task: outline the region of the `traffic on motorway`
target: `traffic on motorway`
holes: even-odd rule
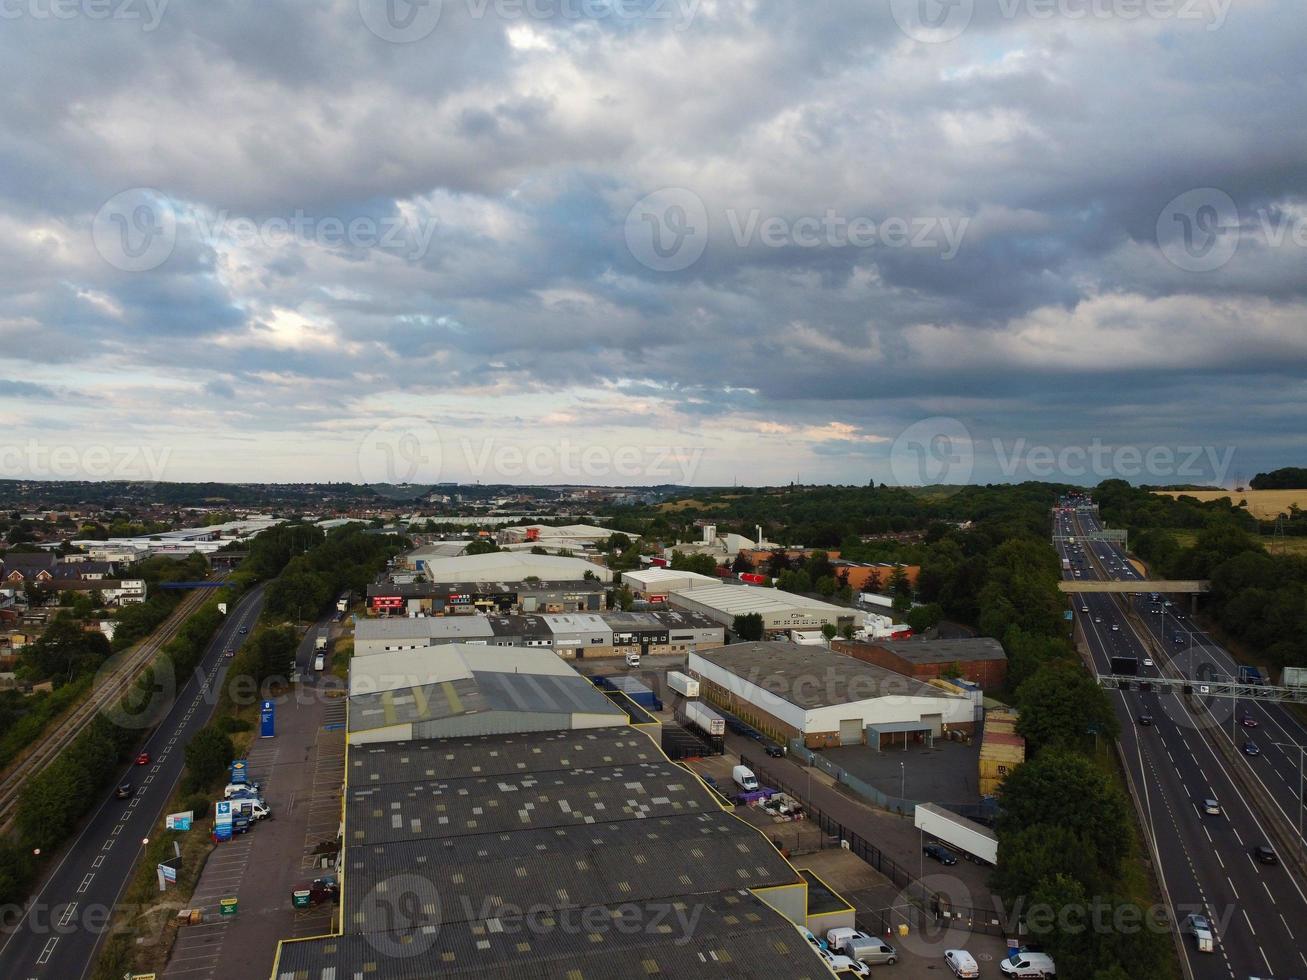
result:
[[[1178,689],[1156,685],[1148,690],[1133,688],[1110,692],[1121,726],[1121,751],[1134,796],[1155,853],[1159,877],[1190,975],[1197,978],[1293,977],[1307,971],[1307,894],[1276,856],[1264,816],[1258,813],[1211,742],[1209,707],[1199,703],[1192,710]],[[1140,681],[1176,674],[1186,666],[1168,653],[1155,656],[1120,603],[1128,594],[1086,593],[1072,596],[1074,617],[1100,674],[1120,673],[1114,667],[1134,660]],[[1144,580],[1118,545],[1088,537],[1103,529],[1091,509],[1059,509],[1054,518],[1054,538],[1063,561],[1064,577],[1083,580]],[[1174,601],[1167,614],[1155,614],[1160,629],[1189,621]],[[1266,759],[1244,756],[1240,762],[1265,766]],[[1146,591],[1127,601],[1151,603]]]

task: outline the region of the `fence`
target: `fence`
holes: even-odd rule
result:
[[[903,923],[918,929],[927,924],[936,925],[945,923],[966,925],[970,931],[998,936],[1017,935],[1022,929],[1005,922],[992,910],[955,905],[948,897],[926,887],[906,869],[864,838],[815,806],[804,791],[764,766],[741,754],[741,764],[747,766],[763,784],[774,787],[802,801],[809,821],[817,825],[823,833],[844,842],[849,851],[900,889],[906,903],[865,913],[879,918],[881,932]],[[820,760],[820,755],[802,750]]]
[[[802,761],[805,765],[814,766],[871,803],[876,806],[904,816],[913,817],[917,801],[891,796],[877,789],[836,764],[820,753],[808,750],[799,739],[794,739],[789,742],[788,752]]]

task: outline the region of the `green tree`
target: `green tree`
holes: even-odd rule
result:
[[[1053,746],[1075,748],[1084,746],[1093,730],[1105,738],[1115,738],[1119,731],[1119,724],[1107,695],[1090,674],[1075,663],[1055,662],[1043,665],[1017,689],[1015,701],[1020,713],[1016,729],[1027,741],[1028,748],[1034,754]]]
[[[710,555],[701,553],[686,555],[678,550],[674,550],[669,567],[675,570],[688,571],[710,576],[716,575],[716,560]]]
[[[823,625],[821,631],[823,635],[828,642],[836,637],[838,632],[835,625],[828,623]]]
[[[941,607],[935,603],[929,603],[909,609],[905,615],[905,621],[912,629],[914,633],[920,634],[937,625],[941,621],[943,614]]]
[[[1001,847],[1004,836],[1023,829],[1040,825],[1065,827],[1080,838],[1093,854],[1096,865],[1106,879],[1115,879],[1128,846],[1130,835],[1125,801],[1107,777],[1088,758],[1067,750],[1051,748],[1019,766],[1005,779],[1000,789],[1000,815],[998,830]]]
[[[469,543],[464,550],[464,555],[478,555],[498,552],[500,549],[497,544],[488,538],[479,538]]]
[[[740,639],[747,641],[761,641],[764,631],[764,623],[762,617],[758,612],[734,616],[732,627],[732,633]]]
[[[235,750],[231,737],[215,726],[209,725],[199,730],[184,748],[186,771],[183,786],[183,793],[193,793],[214,785],[223,778],[235,756]]]

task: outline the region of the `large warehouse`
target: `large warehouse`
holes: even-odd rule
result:
[[[433,557],[423,560],[418,569],[430,583],[447,583],[489,581],[523,581],[530,578],[558,582],[584,579],[587,573],[602,582],[612,582],[613,574],[609,569],[580,558],[550,555],[535,555],[528,552],[493,552],[477,555],[465,555],[454,557]]]
[[[718,705],[780,741],[799,738],[811,749],[865,743],[877,748],[887,748],[915,737],[934,738],[952,730],[973,731],[976,707],[969,698],[954,696],[910,677],[823,648],[787,642],[736,643],[719,649],[688,654],[687,670],[701,681],[701,698]]]
[[[383,653],[351,660],[348,708],[348,739],[351,745],[423,738],[440,738],[559,729],[583,729],[626,724],[628,717],[586,679],[547,649],[503,648],[450,643],[436,648]]]
[[[689,571],[676,570],[660,567],[623,572],[622,583],[628,585],[635,597],[653,602],[665,602],[671,592],[686,591],[720,586],[722,582],[719,578]]]
[[[669,597],[670,604],[702,613],[730,628],[736,616],[757,613],[762,616],[764,630],[783,631],[793,629],[819,629],[824,625],[860,627],[865,619],[864,612],[772,588],[720,584],[716,586],[672,592]]]
[[[1007,658],[1000,641],[986,637],[964,637],[951,639],[859,640],[833,640],[831,646],[835,651],[922,680],[944,677],[946,673],[978,684],[985,689],[1002,688],[1006,678]]]

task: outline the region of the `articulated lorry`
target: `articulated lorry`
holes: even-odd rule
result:
[[[954,813],[936,804],[926,803],[916,805],[914,813],[914,824],[926,834],[961,851],[976,861],[994,866],[997,862],[998,839],[994,832],[983,826]]]
[[[700,684],[698,680],[678,671],[668,671],[666,675],[666,681],[668,688],[686,698],[692,699],[699,697]]]
[[[709,736],[722,737],[725,733],[725,719],[715,711],[700,702],[694,701],[686,701],[683,706],[681,713],[684,721],[698,728]]]

